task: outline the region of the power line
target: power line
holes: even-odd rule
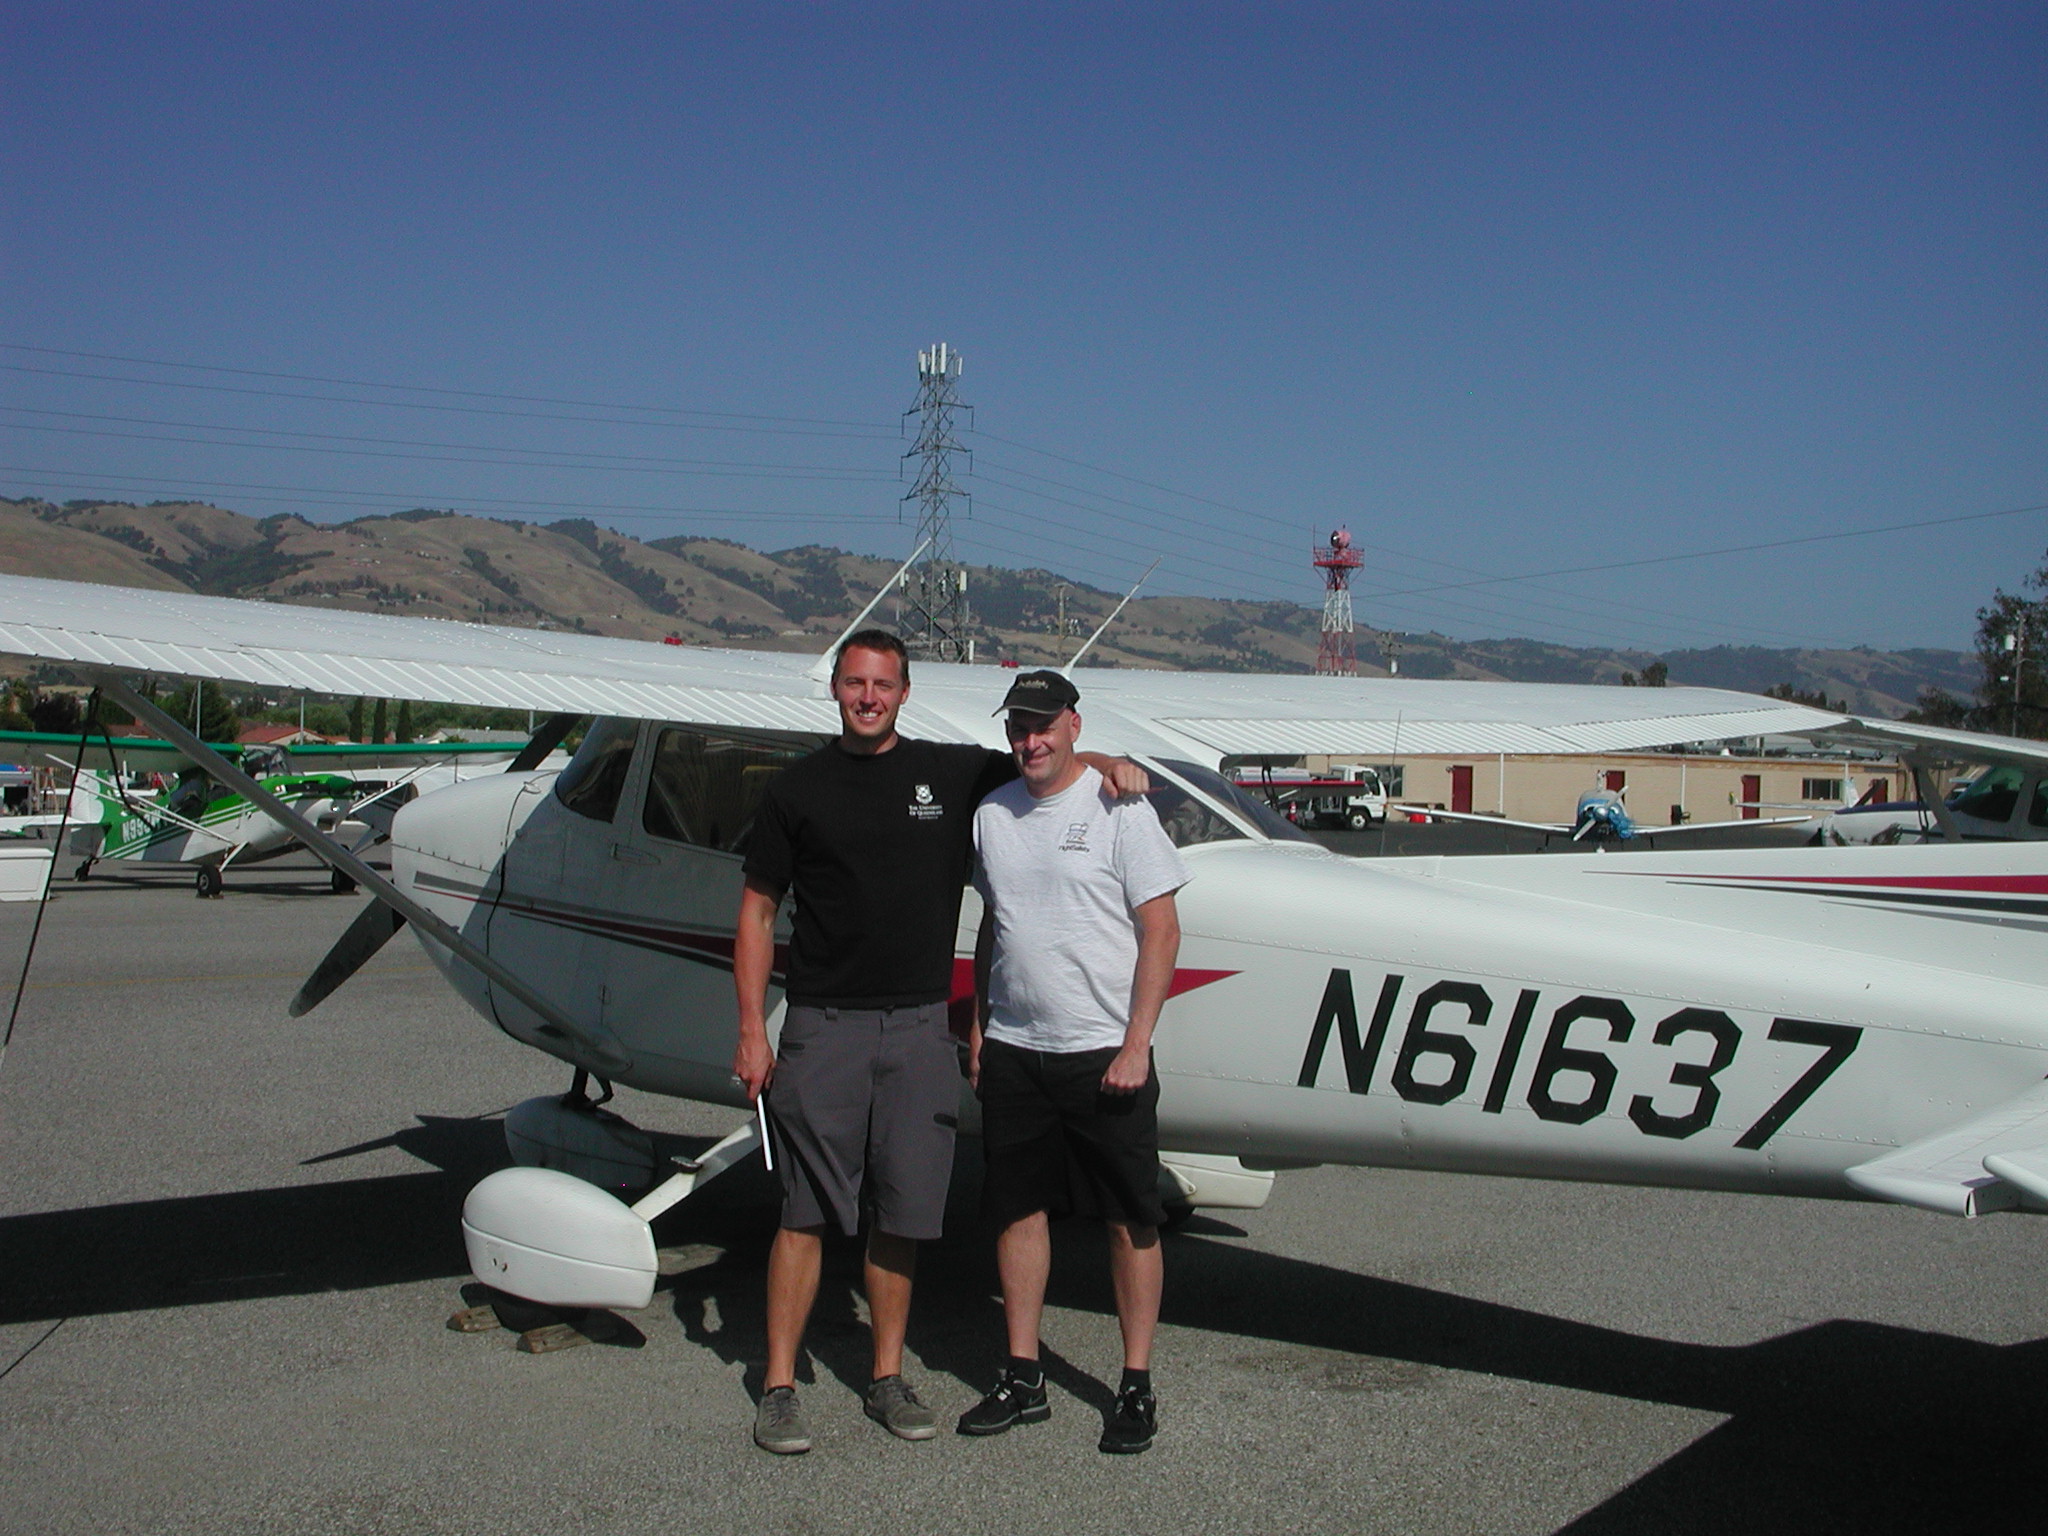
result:
[[[447,499],[439,493],[423,495],[381,491],[353,491],[345,489],[133,475],[107,471],[0,465],[0,473],[58,477],[81,482],[117,480],[152,486],[207,488],[221,490],[302,493],[297,496],[263,495],[260,500],[302,500],[311,505],[352,506],[367,500],[387,500],[408,509]],[[466,504],[514,509],[532,507],[558,511],[599,511],[618,514],[647,514],[633,519],[649,521],[683,517],[711,517],[730,520],[753,519],[817,522],[817,513],[760,512],[734,508],[671,507],[664,505],[466,496],[458,499]],[[834,514],[834,521],[897,522],[895,517],[883,514]],[[351,500],[317,500],[321,497],[347,498]]]
[[[647,463],[665,465],[713,466],[770,471],[790,469],[883,479],[882,472],[836,466],[802,465],[647,455],[623,455],[591,450],[504,447],[497,445],[400,439],[358,434],[340,434],[211,423],[200,423],[0,404],[0,410],[47,417],[275,437],[304,438],[324,442],[342,442],[538,456],[548,454],[581,453],[584,457],[614,460],[630,464]]]
[[[1543,571],[1524,576],[1492,577],[1378,594],[1382,596],[1413,596],[1513,581],[1602,572],[1747,553],[1903,531],[1911,531],[2048,511],[2048,503],[1782,539],[1721,548]]]
[[[0,342],[0,350],[259,378],[478,399],[708,417],[729,420],[778,422],[805,425],[861,427],[884,432],[893,430],[895,423],[715,411],[558,397],[500,393],[250,369]]]
[[[517,460],[462,457],[457,455],[409,453],[363,448],[331,448],[300,444],[241,443],[218,439],[7,422],[0,422],[0,429],[131,440],[178,443],[271,452],[317,454],[479,465],[503,469],[552,470],[732,478],[863,483],[888,479],[880,473],[863,471],[817,472],[663,468],[628,464],[614,465],[522,462]]]
[[[627,426],[644,429],[705,431],[863,440],[899,440],[898,432],[827,431],[793,427],[768,427],[639,420],[626,417],[591,416],[400,400],[383,401],[292,391],[33,367],[19,364],[0,364],[0,371],[40,376],[112,382],[255,397],[506,418]]]

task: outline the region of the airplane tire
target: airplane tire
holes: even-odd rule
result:
[[[358,886],[354,879],[339,869],[331,870],[330,886],[333,893],[339,895],[353,894]]]
[[[195,872],[195,893],[200,899],[217,897],[222,894],[223,883],[220,871],[215,867],[208,865],[201,865]]]
[[[74,870],[72,878],[75,882],[84,883],[89,880],[93,860],[88,859],[82,861]]]

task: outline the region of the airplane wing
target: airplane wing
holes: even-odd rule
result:
[[[1846,1170],[1846,1177],[1854,1187],[1874,1197],[1951,1215],[1972,1216],[2025,1204],[2048,1211],[2048,1081],[2043,1081],[2019,1096],[1948,1129]]]
[[[1554,834],[1568,834],[1574,830],[1574,823],[1521,821],[1493,815],[1442,810],[1426,806],[1396,804],[1389,807],[1389,815],[1403,814],[1432,820],[1449,820],[1473,822],[1498,827],[1508,827]]]
[[[603,637],[0,576],[0,654],[117,673],[198,677],[274,689],[670,720],[729,728],[830,735],[838,719],[805,654],[681,647]],[[1081,675],[1089,746],[1215,763],[1228,756],[1330,754],[1367,758],[1405,753],[1582,753],[1826,728],[1845,723],[1845,716],[1725,690],[1202,673],[1090,668]],[[1012,675],[1000,667],[918,663],[902,724],[911,735],[1003,746],[992,712]]]
[[[1903,754],[1918,752],[1934,758],[1954,758],[1989,764],[2008,764],[2025,769],[2048,767],[2048,742],[1955,730],[1900,721],[1874,720],[1853,717],[1839,724],[1821,728],[1818,733],[1829,740]]]
[[[1390,806],[1390,814],[1406,814],[1436,820],[1459,820],[1500,827],[1509,827],[1561,835],[1575,832],[1576,823],[1521,821],[1494,815],[1441,810],[1432,807],[1401,805]],[[1814,819],[1809,815],[1721,821],[1703,823],[1691,822],[1671,826],[1634,823],[1634,835],[1659,837],[1711,829],[1738,827],[1743,828],[1805,822]]]

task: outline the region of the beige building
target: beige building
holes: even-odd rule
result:
[[[1580,795],[1600,787],[1625,792],[1631,818],[1644,825],[1669,825],[1679,821],[1715,821],[1802,811],[1820,814],[1865,799],[1913,799],[1912,775],[1896,762],[1849,758],[1717,755],[1644,752],[1612,754],[1401,756],[1372,763],[1386,779],[1389,764],[1397,771],[1388,787],[1393,801],[1541,822],[1572,822]],[[1311,756],[1305,763],[1311,770],[1330,771],[1361,759]]]

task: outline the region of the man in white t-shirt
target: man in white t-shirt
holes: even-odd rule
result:
[[[1180,942],[1175,897],[1189,873],[1148,802],[1116,799],[1096,772],[1076,759],[1079,692],[1057,671],[1018,677],[1005,699],[1006,731],[1022,777],[986,796],[975,813],[976,886],[986,906],[976,953],[977,1006],[969,1073],[982,1104],[986,1164],[984,1208],[995,1224],[1010,1357],[998,1387],[959,1420],[960,1433],[982,1436],[1050,1417],[1039,1353],[1039,1329],[1050,1262],[1049,1218],[1079,1211],[1105,1219],[1124,1350],[1124,1375],[1099,1446],[1105,1453],[1139,1453],[1151,1445],[1157,1420],[1149,1365],[1162,1288],[1156,1076],[1150,1056],[1153,1030],[1169,989]]]

